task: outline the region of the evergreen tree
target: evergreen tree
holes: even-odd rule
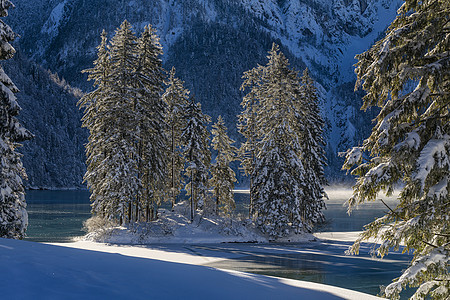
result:
[[[106,154],[105,173],[106,174],[103,192],[107,194],[112,204],[113,209],[110,213],[118,214],[123,223],[132,221],[132,204],[138,198],[142,198],[142,184],[139,179],[139,157],[138,142],[141,136],[138,130],[142,117],[137,110],[137,96],[138,92],[135,85],[135,69],[138,64],[137,39],[129,23],[125,20],[117,30],[109,45],[110,61],[110,71],[106,79],[108,87],[104,100],[101,131],[105,133],[103,139]]]
[[[138,41],[138,66],[135,75],[135,82],[137,90],[137,96],[135,100],[136,113],[140,118],[138,131],[140,135],[139,137],[138,150],[140,161],[138,176],[141,180],[143,191],[140,199],[136,199],[136,215],[135,220],[139,221],[139,211],[144,211],[141,206],[145,206],[146,218],[147,221],[154,218],[157,206],[160,204],[165,186],[165,179],[168,153],[167,149],[168,143],[168,139],[166,134],[167,128],[167,124],[165,118],[165,106],[161,97],[163,92],[164,72],[161,59],[162,49],[155,29],[147,25]]]
[[[131,222],[132,203],[142,196],[142,187],[139,177],[139,157],[138,144],[140,138],[139,127],[142,117],[136,103],[138,94],[135,81],[135,73],[138,63],[137,40],[128,22],[124,21],[116,31],[107,51],[105,47],[106,41],[106,33],[102,37],[102,42],[99,47],[98,57],[93,68],[85,71],[91,74],[96,89],[81,102],[87,108],[83,121],[85,125],[91,132],[90,138],[87,150],[88,160],[87,158],[88,169],[85,178],[92,193],[93,211],[108,219],[119,219],[120,223]]]
[[[168,131],[170,150],[168,165],[167,185],[169,190],[172,201],[172,207],[176,202],[176,198],[180,192],[183,186],[183,181],[182,172],[184,168],[184,160],[182,154],[183,145],[181,137],[182,130],[185,126],[184,110],[188,104],[189,91],[183,87],[184,82],[175,77],[175,68],[172,66],[168,80],[166,83],[167,87],[163,95],[163,99],[166,105],[166,122],[168,126]]]
[[[309,202],[305,207],[304,214],[304,218],[310,220],[312,224],[322,222],[324,218],[322,211],[325,207],[323,199],[325,193],[323,186],[326,182],[324,175],[324,166],[326,165],[325,150],[325,143],[323,137],[323,132],[324,122],[320,114],[317,92],[312,79],[309,74],[308,69],[305,69],[301,78],[302,84],[300,92],[301,100],[299,110],[303,113],[302,116],[305,126],[301,132],[302,148],[302,162],[305,169],[305,180],[307,185],[305,189],[305,200]]]
[[[262,83],[261,79],[263,75],[264,69],[261,65],[257,67],[245,72],[243,76],[244,81],[241,87],[241,91],[245,91],[246,87],[251,89],[243,98],[241,105],[243,107],[243,111],[238,115],[238,129],[245,139],[238,151],[238,155],[242,164],[245,175],[250,176],[250,193],[249,216],[253,216],[254,197],[253,193],[254,177],[254,173],[256,153],[257,130],[256,123],[256,117],[260,100],[259,98],[259,93]]]
[[[381,109],[370,137],[364,141],[363,145],[352,149],[347,152],[344,168],[350,169],[355,166],[352,172],[358,179],[354,189],[353,197],[348,201],[350,211],[359,204],[368,201],[375,201],[379,192],[383,191],[389,195],[393,193],[394,187],[402,186],[396,207],[389,207],[389,213],[365,226],[365,231],[349,250],[357,254],[361,242],[371,237],[377,238],[379,242],[374,249],[378,255],[383,256],[391,249],[398,250],[401,242],[406,245],[405,251],[415,250],[410,267],[404,271],[403,275],[385,289],[385,296],[397,299],[404,286],[418,287],[413,298],[422,298],[428,295],[437,299],[448,299],[450,282],[449,270],[450,236],[449,201],[450,183],[449,177],[450,161],[450,105],[449,86],[450,46],[450,1],[418,1],[406,0],[399,10],[399,14],[388,29],[385,37],[379,41],[367,51],[357,56],[358,61],[356,71],[358,78],[356,87],[361,86],[367,91],[362,109],[378,105]]]
[[[101,37],[101,42],[98,48],[97,58],[94,62],[94,67],[83,71],[83,73],[88,73],[88,80],[92,80],[95,88],[92,92],[85,94],[78,103],[79,107],[84,109],[84,115],[82,119],[82,126],[87,128],[90,133],[86,147],[86,151],[87,161],[86,160],[87,170],[84,179],[91,193],[90,197],[91,201],[92,213],[101,216],[105,216],[106,210],[105,204],[109,200],[102,197],[101,189],[101,185],[105,177],[105,169],[101,167],[102,161],[106,158],[105,153],[103,148],[102,133],[98,131],[98,126],[100,126],[102,119],[96,116],[103,106],[102,101],[107,90],[107,84],[106,79],[110,70],[109,59],[109,54],[107,48],[107,33],[103,30]]]
[[[306,155],[302,146],[302,134],[307,128],[304,121],[305,115],[302,111],[301,86],[297,73],[289,68],[288,60],[280,51],[278,46],[274,44],[268,56],[269,62],[264,68],[260,66],[246,73],[247,80],[242,87],[251,87],[251,92],[245,97],[253,103],[249,105],[245,104],[250,111],[248,120],[253,118],[254,126],[253,132],[254,136],[253,148],[254,154],[254,164],[252,172],[254,182],[251,188],[254,198],[253,208],[254,212],[253,216],[261,229],[272,237],[278,237],[310,229],[314,219],[310,217],[311,204],[306,197],[308,186],[305,175],[305,169],[302,162],[302,154]],[[248,121],[245,127],[240,128],[248,129]]]
[[[22,178],[26,178],[26,174],[21,161],[20,154],[15,151],[21,145],[18,143],[32,138],[32,134],[21,125],[17,119],[20,108],[17,102],[15,95],[18,91],[18,89],[0,66],[0,140],[0,153],[1,161],[0,184],[1,191],[0,196],[0,237],[5,238],[13,238],[20,239],[24,237],[28,222]],[[0,20],[0,60],[11,59],[15,52],[14,48],[9,43],[15,39],[16,35],[7,24]],[[0,17],[4,17],[8,15],[8,8],[15,8],[9,0],[4,0],[0,2]]]
[[[182,135],[182,139],[185,145],[183,151],[183,155],[187,163],[187,167],[185,173],[188,178],[188,182],[185,188],[187,195],[190,195],[191,217],[191,223],[194,217],[194,212],[197,208],[199,204],[206,204],[208,189],[208,173],[210,168],[211,154],[209,147],[209,133],[206,127],[210,121],[210,117],[207,115],[202,113],[200,103],[196,103],[192,97],[190,102],[186,109],[185,115],[186,119],[186,126],[183,130]]]
[[[235,160],[235,157],[237,149],[231,145],[235,142],[229,138],[227,134],[227,129],[221,116],[219,116],[217,121],[213,126],[212,133],[214,136],[212,140],[212,145],[214,149],[218,151],[216,161],[212,166],[211,172],[213,177],[210,180],[210,184],[214,189],[214,194],[216,198],[216,214],[218,214],[219,208],[226,215],[230,215],[235,208],[234,196],[233,191],[235,181],[236,183],[235,172],[230,168],[230,163]]]
[[[91,191],[93,213],[109,219],[119,219],[121,223],[139,221],[145,217],[147,221],[155,217],[156,207],[163,195],[167,155],[167,143],[165,112],[165,107],[161,97],[163,90],[164,72],[161,59],[162,49],[154,29],[150,26],[146,26],[140,38],[136,38],[129,23],[125,20],[116,31],[111,43],[107,45],[106,33],[102,32],[102,41],[98,48],[98,56],[93,68],[83,71],[89,73],[89,79],[94,81],[95,90],[87,94],[80,100],[79,105],[85,109],[83,124],[90,132],[89,142],[87,146],[87,171],[85,178]]]

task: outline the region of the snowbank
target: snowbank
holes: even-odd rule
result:
[[[0,239],[0,263],[2,267],[0,278],[2,289],[1,297],[5,299],[247,299],[380,299],[373,296],[340,288],[314,283],[222,270],[200,266],[126,256],[118,254],[91,251],[22,241]]]
[[[158,243],[173,244],[224,243],[235,242],[245,243],[254,242],[269,242],[269,237],[262,234],[250,220],[241,220],[230,218],[215,216],[203,216],[197,213],[192,224],[189,218],[189,207],[182,202],[176,205],[173,212],[166,209],[160,209],[158,220],[148,223],[131,224],[127,226],[113,227],[105,229],[101,228],[94,230],[81,239],[85,240],[104,243],[137,245]],[[311,234],[305,233],[292,235],[276,240],[279,242],[301,242],[314,240],[316,238]]]

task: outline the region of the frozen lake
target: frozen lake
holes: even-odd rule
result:
[[[410,256],[394,253],[382,260],[372,259],[368,253],[370,248],[363,245],[360,256],[345,256],[344,252],[351,243],[338,241],[325,241],[299,244],[222,244],[200,245],[157,245],[148,247],[171,252],[183,251],[201,256],[215,256],[222,259],[211,263],[206,263],[202,265],[213,267],[288,278],[327,284],[359,291],[375,295],[379,292],[379,286],[389,284],[391,280],[401,275],[401,271],[407,267]],[[29,223],[27,240],[43,242],[70,242],[74,237],[83,235],[82,224],[90,215],[89,193],[85,191],[28,191],[26,198],[28,203]],[[339,189],[327,190],[330,199],[326,201],[328,209],[324,211],[327,222],[316,229],[325,232],[361,231],[364,225],[385,213],[387,209],[380,201],[363,205],[349,216],[346,211],[345,202],[351,194],[351,190]],[[248,210],[249,195],[244,192],[236,192],[235,197],[238,213],[245,215]],[[395,199],[384,199],[389,204]]]

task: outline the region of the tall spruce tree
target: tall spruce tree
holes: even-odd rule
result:
[[[91,193],[90,197],[91,201],[92,213],[105,218],[106,208],[108,198],[103,198],[104,194],[101,193],[101,185],[105,177],[105,170],[102,166],[102,163],[106,157],[106,153],[103,148],[104,144],[102,138],[102,133],[98,129],[102,121],[98,114],[102,109],[103,100],[108,87],[106,80],[110,69],[109,58],[109,54],[107,48],[107,33],[103,30],[101,37],[101,42],[98,48],[97,58],[94,62],[93,68],[82,71],[84,73],[88,73],[88,80],[92,81],[95,88],[92,92],[85,94],[78,103],[78,106],[84,110],[84,115],[82,119],[82,126],[88,129],[90,133],[86,147],[86,154],[87,158],[86,162],[87,168],[84,178]]]
[[[244,82],[245,87],[251,87],[250,95],[247,99],[258,102],[252,104],[254,113],[255,139],[254,146],[255,154],[253,171],[254,182],[251,188],[254,196],[254,218],[262,230],[273,238],[284,236],[293,233],[309,230],[312,222],[306,216],[304,212],[308,211],[306,195],[307,182],[301,156],[303,152],[301,134],[306,128],[301,110],[300,81],[296,72],[290,69],[288,61],[280,51],[278,46],[274,44],[268,56],[269,61],[267,65],[263,67],[259,66],[252,71],[247,72],[249,82]]]
[[[186,119],[184,118],[185,110],[188,104],[189,90],[184,88],[184,82],[174,76],[176,72],[173,66],[166,83],[167,87],[162,97],[166,105],[166,122],[168,126],[168,135],[170,150],[167,171],[168,171],[167,182],[167,186],[171,197],[172,207],[176,202],[176,198],[183,187],[183,183],[184,183],[182,174],[184,167],[184,159],[182,155],[183,146],[183,141],[181,138],[182,130],[186,125],[185,123]]]
[[[209,147],[209,133],[206,126],[211,122],[210,117],[202,112],[200,103],[196,103],[192,96],[185,112],[186,122],[186,126],[183,130],[181,138],[182,138],[185,144],[183,152],[183,155],[187,163],[187,167],[185,173],[188,178],[188,182],[185,188],[187,195],[190,195],[191,219],[191,223],[194,217],[194,213],[197,208],[199,203],[206,204],[208,191],[208,173],[210,168],[211,158],[211,153]]]
[[[137,40],[128,22],[124,21],[116,31],[111,43],[105,50],[106,34],[102,34],[102,42],[99,47],[98,56],[94,68],[86,70],[94,81],[95,90],[79,103],[86,108],[83,120],[84,126],[88,127],[91,133],[87,149],[87,162],[88,166],[85,178],[92,193],[93,212],[107,219],[118,219],[120,223],[131,222],[132,203],[142,196],[142,185],[139,179],[139,153],[138,149],[140,134],[138,129],[141,122],[142,116],[137,109],[136,101],[138,93],[135,82],[135,73],[138,62]]]
[[[243,111],[238,116],[238,129],[245,139],[238,151],[238,155],[242,164],[245,175],[250,176],[250,193],[249,216],[253,216],[254,196],[252,188],[254,184],[254,173],[256,153],[256,144],[258,133],[257,135],[256,118],[260,101],[259,96],[262,83],[261,79],[265,70],[261,65],[257,67],[245,72],[243,76],[244,81],[240,88],[242,92],[249,88],[251,89],[243,98],[241,104]]]
[[[383,191],[391,196],[395,187],[401,187],[397,205],[389,208],[388,214],[365,226],[365,231],[349,251],[358,253],[361,242],[371,237],[378,239],[379,244],[373,247],[378,255],[383,256],[391,249],[398,250],[402,242],[406,245],[405,251],[414,250],[414,256],[408,269],[384,290],[386,297],[397,299],[405,286],[418,287],[413,298],[420,299],[428,295],[436,299],[449,299],[450,276],[449,275],[450,239],[449,197],[450,187],[449,173],[450,165],[450,94],[449,89],[450,70],[450,22],[450,1],[418,1],[406,0],[399,10],[398,15],[386,32],[386,36],[365,52],[357,56],[358,61],[356,71],[358,78],[356,87],[362,86],[367,92],[362,109],[378,105],[381,109],[370,137],[364,141],[363,145],[352,149],[347,152],[344,168],[349,169],[354,168],[352,172],[358,179],[354,189],[353,197],[348,201],[350,211],[359,204],[368,201],[375,201],[379,192]]]
[[[106,193],[111,202],[113,210],[109,213],[118,214],[122,223],[132,222],[132,204],[138,198],[142,198],[142,184],[139,178],[139,158],[138,143],[140,136],[138,129],[143,117],[137,109],[136,105],[138,92],[135,83],[135,72],[138,61],[137,39],[129,22],[125,20],[117,30],[109,45],[110,61],[110,71],[106,77],[108,89],[104,96],[101,117],[103,119],[100,130],[104,132],[103,140],[105,153],[107,157],[104,161],[105,175],[102,192]]]
[[[134,83],[137,90],[137,96],[135,100],[135,110],[140,119],[138,126],[139,138],[138,147],[139,161],[139,172],[138,176],[142,185],[142,192],[140,196],[136,201],[135,212],[135,220],[138,221],[140,216],[139,212],[145,211],[145,217],[147,221],[155,218],[156,209],[162,200],[163,192],[165,189],[165,180],[168,151],[167,125],[165,117],[165,105],[161,97],[163,92],[164,76],[165,71],[163,70],[161,61],[162,49],[156,31],[151,25],[145,27],[143,32],[138,40],[138,65],[136,69]]]
[[[26,178],[26,174],[21,161],[20,154],[15,151],[21,145],[18,143],[32,138],[32,134],[21,125],[17,119],[17,116],[20,110],[15,94],[19,91],[0,65],[0,68],[0,154],[1,160],[0,183],[1,192],[0,195],[0,237],[20,239],[24,237],[28,222],[22,178]],[[11,59],[16,50],[9,43],[15,39],[16,35],[7,24],[0,20],[0,60]],[[4,0],[0,2],[0,17],[4,17],[8,15],[8,9],[15,7],[9,0]]]
[[[301,157],[303,165],[305,169],[305,175],[306,187],[304,191],[305,195],[305,201],[309,202],[305,207],[303,218],[310,220],[311,224],[322,222],[324,218],[322,211],[325,207],[323,197],[326,195],[323,186],[326,182],[324,174],[324,166],[326,165],[325,150],[325,142],[323,138],[323,134],[324,122],[321,116],[318,101],[317,91],[314,85],[314,80],[310,77],[308,69],[305,69],[301,79],[302,85],[300,91],[301,100],[297,103],[301,105],[299,109],[302,113],[304,127],[301,131],[302,149],[302,153]]]
[[[165,118],[165,106],[161,98],[163,90],[164,72],[161,59],[162,49],[155,31],[151,26],[146,26],[141,36],[137,39],[128,21],[124,21],[116,31],[111,43],[107,45],[106,33],[102,32],[102,41],[98,48],[98,56],[93,68],[83,71],[89,73],[89,79],[94,81],[95,90],[87,94],[80,100],[79,105],[84,108],[83,125],[89,129],[90,135],[87,147],[87,171],[85,178],[92,193],[91,197],[93,209],[93,213],[107,219],[119,219],[122,223],[142,220],[145,216],[147,221],[155,217],[156,207],[160,202],[163,195],[167,162],[167,126]]]
[[[212,176],[210,180],[210,186],[213,187],[214,193],[216,200],[216,213],[217,215],[220,209],[224,214],[229,216],[235,208],[234,196],[233,191],[235,181],[236,183],[235,172],[230,168],[230,163],[235,160],[237,148],[231,145],[235,142],[227,136],[227,129],[221,116],[219,116],[217,121],[213,126],[212,132],[213,136],[212,143],[213,149],[218,151],[216,161],[212,166],[211,170]]]

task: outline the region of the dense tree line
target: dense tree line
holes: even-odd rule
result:
[[[231,162],[241,158],[246,171],[255,181],[251,188],[250,217],[254,219],[263,231],[274,237],[311,230],[314,224],[323,220],[321,211],[324,207],[322,186],[325,182],[323,175],[324,159],[322,131],[324,126],[318,108],[317,92],[306,69],[302,78],[288,67],[288,61],[275,44],[269,54],[269,63],[246,72],[243,89],[252,86],[252,90],[244,99],[244,111],[241,115],[240,130],[247,139],[239,151],[229,137],[222,117],[213,125],[211,142],[208,127],[212,119],[203,113],[199,104],[176,76],[174,67],[166,77],[161,62],[162,49],[153,28],[149,25],[137,39],[129,23],[124,21],[108,44],[106,31],[98,48],[98,56],[93,68],[86,70],[96,89],[82,97],[79,105],[84,108],[83,126],[89,129],[90,137],[87,146],[87,170],[85,179],[91,192],[92,210],[95,215],[121,223],[125,223],[154,220],[157,216],[157,209],[163,200],[171,201],[173,207],[183,187],[189,197],[191,223],[198,208],[229,216],[235,208],[233,193],[236,174],[230,166]],[[212,163],[211,146],[218,152]]]

